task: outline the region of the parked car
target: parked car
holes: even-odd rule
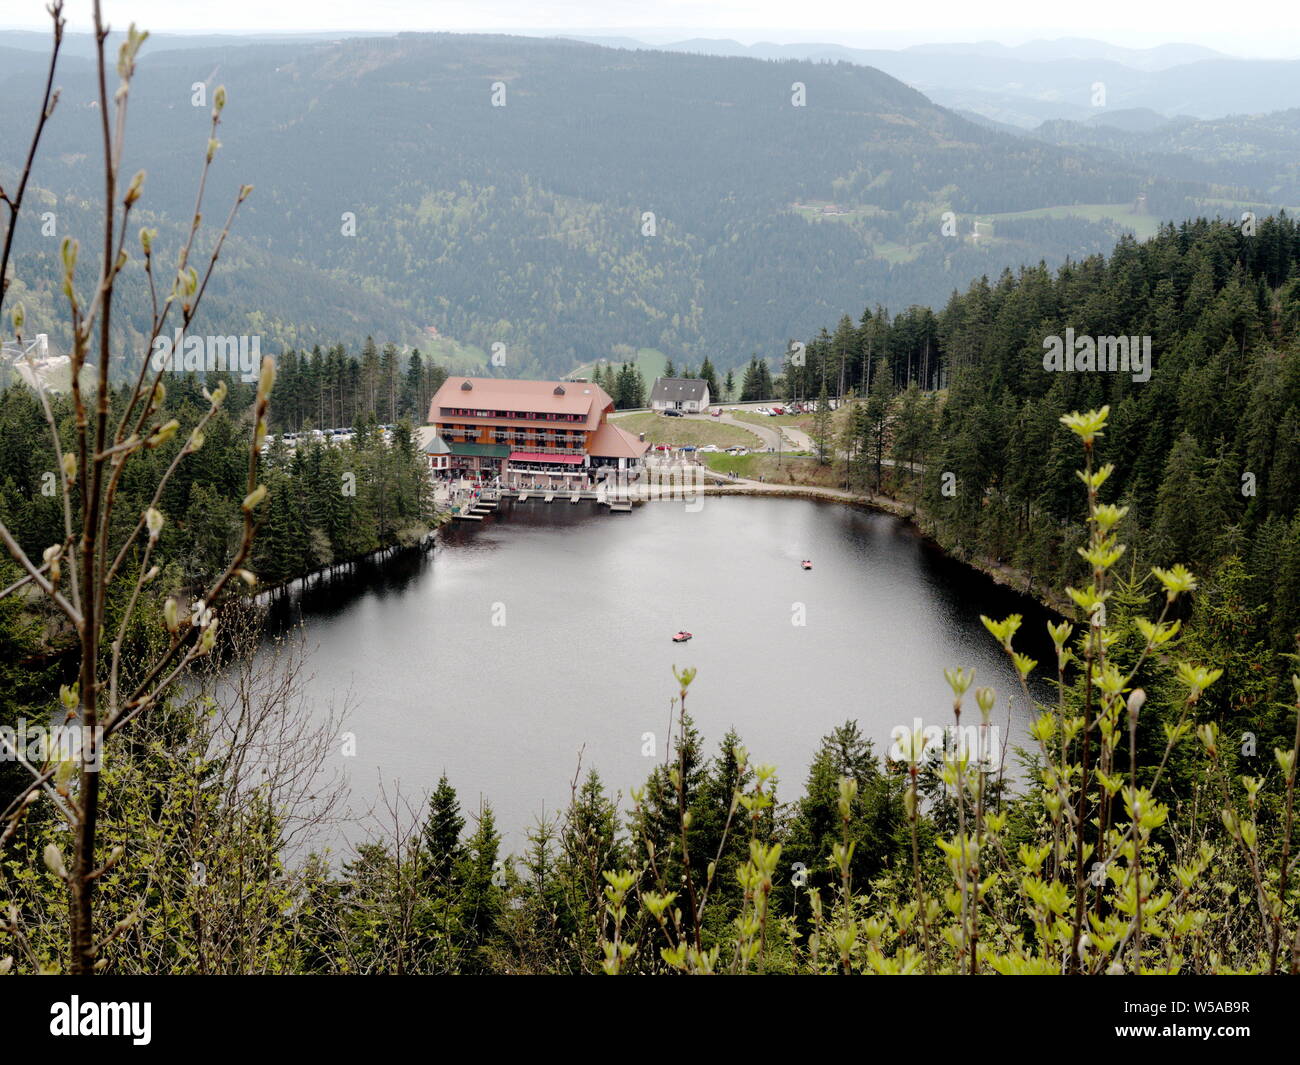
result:
[[[672,449],[670,445],[664,444],[655,445],[654,450],[659,451],[671,451]]]
[[[715,445],[710,444],[699,447],[698,450],[701,453],[719,453],[722,449]]]
[[[777,416],[785,414],[785,408],[780,406],[776,406],[772,408],[772,414]]]
[[[669,408],[663,411],[664,415],[671,417],[682,417],[683,415],[681,411]]]
[[[720,417],[721,412],[721,408],[715,408],[710,412],[710,416],[716,418]]]

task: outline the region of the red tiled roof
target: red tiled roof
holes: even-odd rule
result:
[[[445,421],[451,418],[471,424],[498,425],[507,423],[509,419],[483,418],[461,415],[441,417],[441,408],[475,409],[584,415],[585,423],[566,423],[589,430],[595,429],[603,412],[613,409],[613,401],[603,389],[591,382],[538,381],[455,376],[447,379],[432,399],[428,418],[429,422]],[[563,388],[563,394],[554,394],[557,388]],[[470,389],[462,388],[466,381],[471,385]]]
[[[590,437],[588,451],[592,456],[611,458],[641,458],[651,446],[606,420]]]

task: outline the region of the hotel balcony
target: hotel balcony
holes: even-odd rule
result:
[[[569,455],[581,455],[585,454],[584,450],[580,447],[558,447],[529,443],[520,447],[519,450],[542,454]]]

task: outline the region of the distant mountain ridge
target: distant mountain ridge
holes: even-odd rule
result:
[[[993,41],[968,44],[926,44],[913,46],[902,51],[929,54],[958,54],[987,56],[994,58],[1012,58],[1036,62],[1053,62],[1065,59],[1101,59],[1142,70],[1155,71],[1202,60],[1232,58],[1224,53],[1201,45],[1178,43],[1168,43],[1148,48],[1128,48],[1093,39],[1079,38],[1039,39],[1010,47]]]
[[[1300,107],[1300,60],[1256,60],[1236,58],[1200,45],[1171,43],[1145,49],[1126,48],[1088,39],[1037,40],[1011,47],[995,42],[925,44],[897,50],[856,48],[830,43],[773,44],[760,42],[748,47],[734,40],[697,38],[655,47],[668,50],[736,57],[850,62],[874,67],[922,91],[938,104],[1027,129],[1051,119],[1086,120],[1100,110],[1148,108],[1167,115],[1183,113],[1203,119]],[[650,46],[624,38],[576,38],[621,48]],[[1096,104],[1096,85],[1104,86],[1105,103]]]
[[[778,357],[787,342],[866,298],[894,307],[940,303],[972,277],[1043,259],[1053,264],[1107,250],[1127,227],[1186,217],[1228,194],[1192,177],[1171,182],[1149,167],[971,123],[882,71],[856,64],[715,57],[660,50],[616,50],[572,41],[492,35],[406,34],[335,41],[281,41],[144,52],[132,97],[126,169],[146,169],[144,223],[160,226],[160,246],[172,246],[188,217],[209,108],[191,105],[195,81],[229,90],[206,217],[220,218],[241,182],[254,184],[207,300],[205,329],[263,336],[266,344],[358,343],[367,335],[474,363],[499,350],[510,373],[546,375],[644,348],[696,365],[708,354],[721,370],[745,363],[754,352]],[[17,264],[29,322],[58,342],[57,242],[38,232],[41,211],[57,212],[61,235],[93,233],[97,124],[90,64],[73,56],[60,73],[64,94],[34,178],[44,202],[19,235]],[[0,72],[0,145],[25,144],[39,81],[26,74]],[[122,295],[123,327],[143,328],[147,306]],[[17,160],[0,147],[0,168]]]

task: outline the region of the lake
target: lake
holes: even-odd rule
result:
[[[663,757],[678,666],[698,669],[686,704],[712,755],[729,726],[735,726],[754,760],[778,766],[781,799],[797,797],[819,739],[837,725],[855,718],[883,756],[897,726],[952,724],[951,695],[944,667],[974,667],[978,683],[996,686],[1000,700],[992,718],[1006,733],[1011,693],[1010,742],[1022,743],[1029,716],[1009,666],[978,618],[1020,612],[1027,618],[1017,645],[1046,664],[1052,660],[1040,606],[943,555],[904,521],[886,514],[794,498],[706,497],[702,506],[658,501],[615,515],[592,503],[507,503],[487,522],[448,525],[433,552],[403,556],[297,592],[275,610],[279,623],[301,620],[310,654],[310,703],[352,702],[347,728],[356,735],[356,756],[346,759],[355,804],[399,783],[404,793],[422,794],[446,772],[467,813],[490,800],[509,849],[519,851],[525,830],[539,816],[564,809],[578,762],[599,769],[608,789],[627,795]],[[696,634],[688,644],[670,642],[679,628]],[[967,725],[979,719],[972,696],[967,696]]]

